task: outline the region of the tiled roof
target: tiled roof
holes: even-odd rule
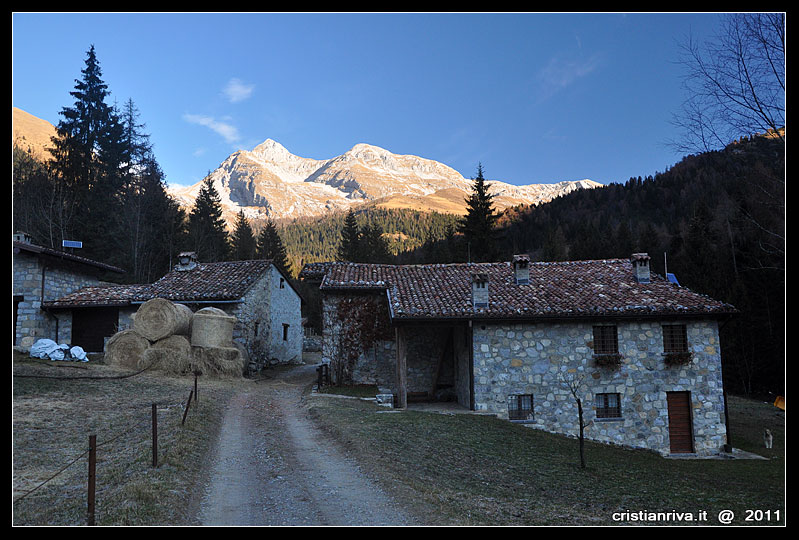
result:
[[[151,285],[146,284],[93,286],[84,288],[51,302],[45,302],[44,306],[57,307],[123,306],[136,302],[142,302],[158,297],[174,301],[195,302],[205,302],[237,300],[243,297],[247,291],[271,266],[271,260],[252,260],[211,263],[200,263],[191,270],[183,271],[174,270]]]
[[[42,304],[46,307],[53,307],[57,308],[78,307],[123,306],[128,305],[133,301],[141,296],[146,296],[150,285],[132,284],[134,285],[108,285],[88,286],[52,301],[47,301]]]
[[[250,260],[209,263],[199,263],[193,270],[182,271],[174,270],[153,284],[150,292],[153,297],[165,298],[174,301],[236,300],[242,298],[246,292],[272,265],[271,260]]]
[[[126,273],[121,268],[66,252],[42,246],[32,244],[25,242],[13,241],[13,250],[15,254],[21,251],[25,251],[38,254],[41,254],[89,266],[103,270],[119,273]]]
[[[510,262],[492,263],[417,265],[400,266],[357,263],[316,263],[306,266],[301,276],[309,277],[325,272],[319,289],[326,292],[357,290],[387,290],[393,319],[435,318],[512,318],[719,314],[734,313],[734,307],[672,283],[653,273],[649,284],[635,281],[631,261],[627,259],[604,260],[563,262],[530,262],[530,284],[516,285],[513,267]],[[472,274],[485,274],[488,278],[489,304],[487,308],[473,308],[471,300]]]

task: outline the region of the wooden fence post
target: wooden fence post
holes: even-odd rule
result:
[[[96,470],[96,435],[89,435],[89,459],[88,482],[88,500],[87,525],[91,526],[95,526],[95,492]]]
[[[185,420],[190,406],[193,394],[193,390],[191,390],[189,395],[185,408],[182,420],[182,425],[186,424],[185,423]]]

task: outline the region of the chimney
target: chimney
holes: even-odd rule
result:
[[[639,283],[650,283],[650,258],[647,253],[633,253],[631,256],[631,261],[633,268],[634,279]]]
[[[514,255],[512,263],[514,268],[515,282],[518,285],[525,285],[529,284],[529,267],[530,259],[528,255]]]
[[[174,270],[181,271],[188,271],[194,269],[197,265],[197,257],[196,252],[181,252],[178,257],[179,261]]]
[[[471,273],[472,295],[473,308],[488,308],[488,275],[484,273]]]

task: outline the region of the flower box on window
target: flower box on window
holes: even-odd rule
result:
[[[620,366],[621,364],[622,355],[619,353],[606,353],[604,354],[594,354],[593,358],[597,366],[614,367]]]
[[[693,356],[691,352],[686,351],[684,352],[668,352],[663,354],[665,364],[669,366],[680,365],[684,365],[689,363],[693,360]]]

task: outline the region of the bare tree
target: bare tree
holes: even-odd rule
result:
[[[742,137],[765,132],[784,140],[785,114],[785,13],[738,13],[724,16],[720,32],[710,41],[704,44],[697,43],[690,35],[682,48],[680,63],[685,67],[684,86],[688,95],[680,112],[675,115],[673,123],[683,129],[685,138],[673,144],[678,150],[688,152],[702,152],[721,148]]]
[[[582,400],[580,396],[580,389],[584,378],[576,373],[560,373],[561,383],[569,390],[576,402],[578,410],[579,434],[579,444],[580,464],[581,468],[585,469],[584,442],[584,430],[586,426],[583,415]]]

